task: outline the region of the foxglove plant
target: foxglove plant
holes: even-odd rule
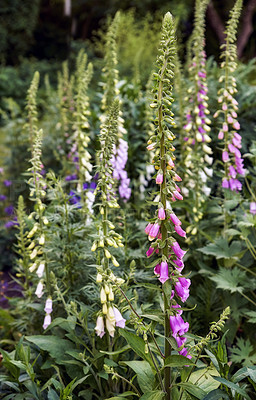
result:
[[[173,141],[175,137],[170,129],[175,125],[172,112],[170,108],[173,102],[172,89],[174,77],[175,43],[175,35],[172,15],[168,12],[164,17],[158,58],[157,63],[158,70],[154,75],[155,84],[153,89],[154,99],[150,106],[156,111],[155,123],[157,127],[148,142],[147,149],[153,153],[152,161],[157,172],[155,176],[156,184],[160,186],[154,203],[157,207],[156,213],[145,230],[151,243],[147,253],[148,258],[154,253],[158,255],[154,272],[158,276],[163,288],[165,323],[165,358],[171,354],[171,347],[168,339],[171,333],[175,338],[179,347],[179,353],[189,357],[187,350],[184,346],[186,339],[183,335],[188,331],[188,323],[185,323],[181,316],[182,311],[178,301],[185,302],[189,295],[190,280],[181,275],[184,265],[182,260],[186,252],[182,250],[174,235],[185,237],[186,233],[181,227],[181,222],[175,214],[169,201],[174,202],[183,198],[177,183],[182,180],[175,171],[175,161]],[[165,384],[166,398],[170,400],[170,385],[171,373],[170,368],[165,368]]]
[[[106,36],[105,55],[104,59],[105,65],[103,69],[103,89],[104,91],[102,99],[102,109],[103,113],[101,116],[101,121],[104,125],[105,121],[110,108],[115,98],[119,96],[118,83],[118,70],[116,69],[117,63],[117,58],[116,39],[120,18],[120,14],[118,11],[108,31]],[[128,144],[124,137],[127,133],[126,129],[124,127],[124,122],[121,110],[119,110],[118,121],[118,135],[114,144],[113,153],[111,160],[113,167],[113,176],[115,180],[120,182],[119,187],[119,195],[125,201],[129,200],[131,195],[130,180],[125,169],[128,158]]]
[[[242,0],[237,0],[230,14],[230,18],[227,25],[225,43],[222,47],[223,49],[221,56],[222,61],[221,66],[222,72],[219,81],[223,85],[218,92],[218,101],[221,107],[214,115],[214,117],[222,116],[222,127],[218,135],[218,139],[224,141],[224,147],[222,151],[222,160],[224,164],[224,174],[222,182],[222,187],[234,191],[238,191],[242,190],[242,183],[237,179],[239,175],[244,177],[245,173],[243,162],[243,159],[241,155],[241,136],[238,132],[240,129],[240,125],[237,119],[238,103],[234,96],[237,92],[236,84],[236,80],[233,75],[236,69],[237,63],[237,57],[236,38],[238,22],[242,7]]]
[[[101,147],[98,154],[99,165],[97,171],[99,175],[97,190],[100,195],[100,210],[101,220],[98,227],[98,238],[94,242],[92,246],[92,251],[100,250],[99,255],[100,264],[98,267],[96,281],[100,287],[100,300],[102,305],[102,309],[98,316],[95,329],[97,335],[102,338],[105,333],[105,328],[107,329],[109,336],[114,337],[115,327],[119,327],[124,328],[125,324],[125,320],[121,315],[114,303],[115,298],[114,293],[114,283],[118,281],[120,285],[120,278],[116,278],[110,267],[110,261],[116,267],[120,266],[113,254],[111,254],[110,247],[118,248],[123,247],[121,235],[115,232],[115,227],[112,222],[108,220],[108,208],[119,208],[115,195],[112,190],[114,184],[113,171],[113,166],[111,162],[115,145],[118,127],[119,103],[115,99],[106,122],[101,128],[100,137],[100,143]]]
[[[74,126],[75,130],[73,140],[77,150],[78,162],[77,168],[78,172],[78,184],[77,191],[80,195],[82,200],[82,204],[88,214],[90,204],[92,199],[89,194],[89,200],[87,194],[88,191],[84,189],[85,182],[89,182],[91,179],[92,165],[90,161],[91,156],[88,150],[88,146],[90,141],[89,132],[89,123],[88,118],[90,114],[89,107],[89,100],[87,92],[88,90],[88,86],[91,80],[93,71],[93,67],[91,63],[88,64],[87,69],[85,69],[87,60],[87,57],[82,50],[77,57],[77,66],[75,86],[76,90],[74,108],[74,113],[73,113],[75,121]],[[87,220],[87,224],[90,219],[88,215]]]
[[[46,289],[49,296],[51,294],[49,272],[45,254],[43,249],[45,244],[45,226],[49,223],[47,218],[44,215],[45,206],[44,201],[46,193],[46,182],[42,174],[43,165],[41,160],[42,150],[42,142],[43,134],[42,130],[38,130],[36,124],[37,120],[33,119],[33,117],[36,113],[36,102],[30,103],[30,99],[28,96],[28,109],[34,108],[34,112],[28,115],[29,123],[33,136],[31,137],[32,143],[32,157],[30,161],[31,166],[28,170],[29,175],[32,175],[28,181],[30,188],[30,200],[35,203],[34,210],[29,217],[34,223],[32,228],[28,233],[26,238],[33,239],[27,249],[32,251],[29,256],[31,264],[29,270],[32,274],[35,270],[37,275],[40,278],[35,293],[38,298],[42,297],[44,293],[44,285],[46,281]],[[36,72],[32,81],[30,89],[33,94],[32,99],[36,99],[36,90],[35,81],[39,81],[39,74]]]
[[[189,67],[189,77],[191,84],[188,90],[188,94],[187,98],[188,104],[186,111],[186,123],[183,127],[187,134],[184,138],[184,144],[183,149],[185,153],[185,158],[184,162],[185,168],[184,183],[183,192],[185,196],[191,193],[194,203],[192,208],[194,222],[197,223],[203,216],[201,209],[204,202],[209,195],[211,190],[207,185],[207,179],[213,175],[213,170],[206,165],[212,165],[213,159],[211,156],[212,151],[208,144],[212,141],[209,135],[211,122],[208,116],[209,112],[208,105],[206,74],[205,61],[206,63],[206,56],[204,48],[205,17],[205,13],[209,0],[205,0],[201,1],[197,0],[195,12],[195,25],[190,46],[191,46],[191,63]],[[196,234],[197,228],[192,225],[188,228]]]

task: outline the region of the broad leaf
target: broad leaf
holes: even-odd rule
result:
[[[229,398],[228,394],[219,389],[215,389],[206,395],[203,399],[204,400],[214,400],[225,399],[229,400]]]
[[[256,366],[251,366],[249,367],[244,367],[240,369],[233,375],[232,379],[235,383],[239,382],[247,377],[250,377],[256,384]]]
[[[249,396],[244,389],[241,388],[236,384],[225,379],[221,377],[215,376],[212,377],[217,380],[217,381],[231,389],[233,389],[236,393],[240,394],[246,398],[247,400],[251,400]]]
[[[145,393],[142,397],[141,395],[140,400],[163,400],[165,396],[165,394],[161,391],[152,391],[147,393]]]
[[[39,335],[35,335],[33,336],[29,336],[25,337],[26,340],[33,343],[39,347],[41,349],[45,351],[48,351],[51,356],[51,357],[55,359],[57,363],[63,364],[67,358],[66,351],[75,349],[73,343],[68,340],[64,339],[51,335],[47,336]]]
[[[201,368],[203,369],[199,369],[191,374],[189,381],[190,382],[196,385],[207,393],[211,392],[212,390],[217,389],[220,385],[221,384],[212,377],[218,375],[218,371],[214,368]]]
[[[165,364],[164,367],[183,367],[189,365],[194,365],[194,363],[189,359],[188,358],[181,355],[171,355],[165,360]]]
[[[188,393],[192,395],[198,399],[202,400],[206,395],[207,393],[205,391],[198,387],[196,385],[189,382],[179,383],[178,385],[185,389]]]
[[[145,352],[145,343],[143,339],[128,331],[124,329],[119,329],[119,331],[120,335],[124,337],[127,342],[131,347],[134,351],[138,355],[149,363],[153,369],[154,370],[155,370],[153,362],[149,354]]]
[[[144,361],[124,361],[119,364],[124,364],[130,367],[137,375],[138,383],[143,393],[145,393],[149,390],[153,389],[154,378],[154,374],[151,367],[148,362]]]

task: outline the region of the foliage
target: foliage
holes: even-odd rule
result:
[[[212,59],[204,60],[204,15],[207,0],[196,4],[195,30],[189,46],[188,61],[181,67],[177,57],[173,20],[169,12],[164,18],[157,65],[151,68],[159,36],[159,20],[151,27],[149,15],[138,25],[133,13],[117,13],[108,30],[96,47],[105,54],[103,70],[101,74],[99,60],[93,59],[94,69],[82,47],[76,58],[63,63],[56,76],[35,73],[27,95],[22,98],[26,86],[17,85],[18,99],[6,98],[1,133],[8,141],[0,154],[5,163],[1,169],[1,243],[3,268],[9,269],[11,282],[2,274],[1,289],[1,304],[8,308],[0,310],[0,333],[1,354],[0,397],[4,399],[137,399],[250,399],[256,390],[254,329],[256,324],[255,304],[256,146],[250,137],[255,120],[254,109],[254,61],[246,65],[239,64],[229,77],[237,80],[238,118],[241,122],[241,135],[246,138],[240,150],[244,154],[246,173],[242,180],[242,191],[222,190],[220,183],[224,166],[220,158],[221,149],[217,143],[218,124],[212,120],[211,131],[201,133],[198,128],[211,125],[203,117],[197,118],[197,104],[209,110],[209,120],[218,108],[217,92],[221,85],[218,81],[223,72]],[[205,138],[209,135],[208,147],[214,160],[207,184],[211,194],[203,194],[202,176],[198,173],[205,168]],[[127,163],[121,171],[130,181],[131,199],[122,198],[115,173],[124,158]],[[184,144],[184,123],[188,109],[193,119],[188,131],[190,151]],[[187,198],[176,172],[175,166],[191,184]],[[145,220],[149,220],[150,247],[146,254],[153,258],[146,262]],[[122,134],[128,143],[128,151],[116,152]],[[198,73],[205,89],[208,85],[208,93],[199,99]],[[192,282],[189,299],[188,287],[179,296],[178,281],[188,284]],[[183,324],[175,334],[171,319]],[[180,240],[186,252],[175,248]],[[195,148],[191,141],[200,138]],[[151,231],[152,225],[159,230]],[[146,145],[151,155],[146,154]]]

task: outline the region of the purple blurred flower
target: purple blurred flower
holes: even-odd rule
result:
[[[6,187],[8,187],[12,185],[12,181],[8,180],[4,180],[4,182],[3,182]]]
[[[14,214],[14,206],[12,205],[8,205],[10,206],[7,206],[4,210],[5,213],[10,216]]]
[[[256,214],[256,202],[251,202],[250,205],[250,213],[252,214]]]
[[[5,195],[0,195],[0,201],[5,201],[7,198]]]

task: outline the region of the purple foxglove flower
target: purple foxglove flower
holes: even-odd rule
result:
[[[232,140],[233,145],[237,147],[237,148],[241,148],[242,146],[241,145],[241,141],[236,139],[235,136]]]
[[[236,179],[230,179],[229,182],[229,186],[232,191],[239,190],[239,191],[242,190],[242,185],[240,181]]]
[[[183,287],[187,289],[189,288],[191,284],[191,280],[189,279],[184,278],[186,277],[179,277],[178,279],[180,283],[181,283]]]
[[[187,321],[186,324],[180,315],[175,315],[177,316],[170,316],[170,327],[172,331],[172,336],[176,338],[178,334],[180,336],[184,334],[188,331],[189,327],[189,323]]]
[[[173,264],[174,262],[177,266],[177,270],[180,272],[183,270],[184,266],[184,264],[182,260],[178,259],[174,260],[173,259]]]
[[[167,279],[168,281],[169,277],[169,271],[168,264],[165,260],[164,262],[161,262],[160,269],[160,275],[159,279],[162,284],[164,284]]]
[[[51,314],[52,310],[53,310],[52,305],[52,300],[51,298],[47,298],[45,305],[44,312],[45,310],[46,314]]]
[[[146,253],[147,257],[150,257],[154,252],[154,248],[153,247],[149,247],[148,251]]]
[[[256,202],[251,202],[250,205],[250,213],[252,214],[256,214]]]
[[[46,329],[51,323],[51,316],[48,314],[46,314],[44,320],[43,329]]]
[[[176,214],[172,213],[171,215],[170,213],[170,217],[171,221],[175,224],[173,225],[180,225],[182,224],[178,217],[177,218]]]
[[[113,308],[116,324],[117,327],[124,328],[125,326],[126,319],[123,318],[120,312],[117,308],[113,306]]]
[[[4,180],[4,182],[3,182],[6,187],[8,187],[12,185],[12,181],[8,180]]]
[[[14,206],[12,205],[8,205],[10,206],[7,206],[4,210],[5,213],[10,216],[13,215],[14,211]]]
[[[189,290],[187,286],[183,286],[182,282],[180,280],[176,283],[175,288],[175,290],[177,294],[181,299],[182,302],[184,303],[187,299],[189,296]]]
[[[237,113],[234,111],[231,112],[231,113],[233,117],[233,118],[237,118]]]
[[[172,159],[170,158],[168,162],[168,165],[172,168],[176,167],[175,166],[175,165]]]
[[[148,235],[149,235],[149,240],[153,240],[156,236],[157,237],[159,230],[160,227],[156,222],[151,228]]]
[[[222,131],[220,131],[218,135],[218,139],[222,140],[224,137],[224,132]]]
[[[179,354],[184,356],[188,358],[189,359],[193,358],[192,357],[192,356],[188,354],[188,352],[187,348],[184,347],[180,352],[179,350]]]
[[[227,162],[229,159],[229,155],[227,151],[223,151],[222,154],[222,158],[223,162]]]
[[[223,111],[226,111],[227,109],[227,104],[225,103],[223,103],[222,108]]]
[[[238,121],[235,121],[233,125],[234,129],[239,130],[240,129],[240,125]]]
[[[174,308],[176,313],[174,314],[177,315],[181,315],[183,312],[183,310],[182,310],[180,305],[178,304],[174,304],[176,305],[171,305],[171,308]]]
[[[158,218],[161,220],[165,220],[166,217],[164,208],[159,208],[158,211]]]
[[[178,200],[183,200],[183,196],[177,191],[179,190],[175,190],[173,193],[173,196]]]
[[[178,243],[179,242],[174,242],[172,245],[172,250],[177,257],[177,258],[182,259],[186,253],[186,251],[183,251],[180,247]]]
[[[163,182],[163,174],[162,173],[158,173],[156,179],[156,183],[158,184],[162,184]]]
[[[177,234],[182,237],[186,237],[186,232],[182,229],[180,225],[175,225],[175,226],[174,228]]]
[[[104,320],[102,316],[98,316],[97,318],[95,330],[98,337],[99,336],[101,338],[103,337],[105,333],[104,326]]]
[[[241,135],[236,132],[235,131],[234,136],[235,138],[241,142],[242,138]]]
[[[153,143],[149,144],[146,148],[148,148],[146,149],[150,151],[154,149],[156,144],[157,143]]]
[[[229,168],[229,174],[231,177],[231,178],[235,179],[236,177],[236,172],[235,168],[231,165]]]
[[[227,122],[230,124],[234,123],[233,122],[233,118],[230,116],[227,117]]]
[[[187,340],[187,338],[178,336],[177,335],[176,340],[178,347],[181,347]]]
[[[228,189],[229,187],[229,183],[227,179],[225,179],[227,178],[223,179],[222,183],[222,187],[225,189]]]
[[[174,181],[178,182],[182,181],[182,179],[176,172],[175,175],[173,178]]]
[[[223,123],[223,127],[222,128],[223,132],[228,132],[228,127],[227,123]]]
[[[144,233],[149,234],[150,231],[153,225],[154,224],[150,223],[146,226],[145,231],[146,232]]]
[[[235,151],[235,148],[233,144],[229,143],[228,146],[228,150],[232,153],[236,152]]]
[[[160,264],[157,264],[154,269],[154,274],[156,275],[160,275]]]

